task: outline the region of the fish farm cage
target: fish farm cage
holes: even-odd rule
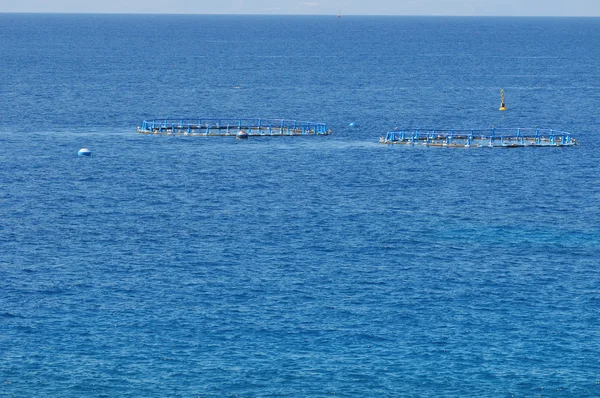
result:
[[[383,144],[395,144],[452,147],[552,147],[572,146],[577,144],[577,140],[571,137],[570,133],[550,129],[530,128],[492,128],[485,130],[446,130],[430,129],[396,130],[387,133],[379,142]]]
[[[279,119],[227,118],[207,119],[203,118],[189,119],[164,119],[144,120],[142,124],[138,129],[138,133],[149,134],[176,135],[205,136],[237,136],[241,133],[250,136],[290,136],[313,135],[328,135],[332,133],[324,123]]]

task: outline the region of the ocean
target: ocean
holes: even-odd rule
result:
[[[600,18],[368,17],[0,14],[0,383],[0,396],[109,397],[361,397],[384,396],[421,397],[600,397],[600,194],[599,175]],[[549,128],[571,132],[580,145],[562,148],[436,148],[380,145],[377,139],[393,128],[489,128],[493,126]],[[141,121],[159,117],[285,118],[327,123],[333,135],[300,137],[194,137],[138,135]],[[505,89],[507,112],[498,112],[500,89]],[[76,156],[82,146],[92,150],[91,158]]]

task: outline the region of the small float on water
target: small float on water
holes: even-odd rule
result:
[[[237,137],[238,133],[245,132],[248,137],[253,136],[294,136],[317,135],[331,135],[325,123],[305,121],[278,119],[224,118],[217,118],[173,119],[166,118],[160,119],[144,120],[142,124],[138,129],[138,133],[147,134],[193,136],[228,136]]]
[[[492,128],[488,130],[475,129],[469,130],[426,129],[404,130],[395,130],[389,132],[378,141],[382,144],[395,144],[450,147],[506,147],[510,148],[517,147],[560,147],[577,145],[577,141],[567,132],[549,129],[529,128]]]
[[[499,108],[500,111],[505,111],[507,110],[505,102],[505,98],[504,91],[503,89],[500,90],[501,104]]]
[[[92,152],[89,149],[85,148],[81,148],[78,152],[78,156],[91,156]]]
[[[242,130],[236,133],[236,139],[248,139],[249,136],[247,132]]]

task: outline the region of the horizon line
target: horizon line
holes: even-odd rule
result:
[[[192,16],[271,16],[275,17],[279,16],[326,17],[336,18],[336,14],[323,13],[315,14],[273,13],[198,13],[176,12],[113,12],[109,11],[105,12],[67,11],[58,11],[54,12],[42,11],[0,11],[0,14],[6,14],[55,15],[153,15],[157,16],[161,15]],[[487,18],[600,18],[600,15],[492,15],[454,14],[343,14],[341,18],[348,17],[450,17]]]

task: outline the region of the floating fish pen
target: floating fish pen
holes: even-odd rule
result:
[[[324,123],[317,123],[304,121],[277,119],[206,119],[201,118],[197,119],[162,119],[144,120],[142,124],[138,129],[138,133],[149,134],[203,136],[240,136],[240,134],[250,136],[291,136],[314,135],[329,135],[331,132]]]
[[[557,147],[577,145],[576,139],[572,138],[570,133],[549,129],[527,128],[493,128],[488,130],[397,130],[388,132],[385,137],[381,137],[379,142],[383,144],[396,144],[429,146],[452,147]]]

